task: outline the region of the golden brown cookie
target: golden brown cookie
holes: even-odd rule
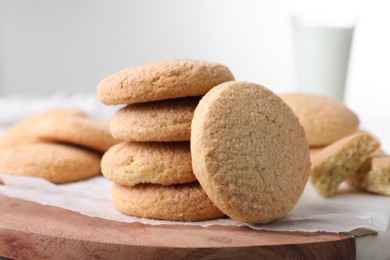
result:
[[[239,221],[253,223],[266,223],[283,217],[294,207],[301,195],[307,182],[310,168],[309,150],[303,129],[289,107],[277,96],[267,89],[257,84],[244,82],[228,82],[215,87],[203,97],[195,111],[191,129],[191,150],[193,170],[198,180],[213,203],[228,216]]]
[[[282,94],[280,96],[290,107],[298,118],[304,129],[310,146],[322,146],[330,144],[344,137],[352,134],[357,131],[359,124],[358,117],[349,109],[339,101],[328,97],[310,94],[304,94],[296,93],[294,94]]]
[[[0,172],[7,174],[21,176],[29,176],[43,178],[54,183],[66,183],[80,180],[95,176],[100,174],[100,156],[90,151],[75,147],[57,144],[43,143],[32,143],[13,147],[0,151]]]
[[[312,158],[318,154],[324,147],[311,147],[310,150],[310,157]]]
[[[107,151],[104,155],[101,163],[103,175],[114,182],[122,185],[131,186],[141,183],[152,183],[156,184],[167,185],[191,182],[196,181],[191,164],[191,159],[190,146],[188,142],[154,143],[146,143],[124,142],[114,146]]]
[[[199,97],[187,97],[189,98],[174,99],[129,105],[116,112],[110,126],[112,135],[117,139],[129,141],[146,142],[156,141],[160,142],[179,141],[190,141],[191,123],[194,111],[200,99]]]
[[[125,214],[133,216],[164,220],[181,221],[199,221],[219,218],[225,216],[209,199],[197,181],[189,184],[174,185],[168,186],[149,184],[138,185],[133,187],[128,187],[114,184],[112,198],[114,204],[118,210]]]
[[[23,144],[41,142],[40,138],[36,134],[34,130],[35,126],[39,121],[44,119],[48,117],[63,116],[86,117],[85,113],[79,110],[75,109],[56,109],[39,113],[29,117],[17,123],[7,130],[7,131],[0,139],[0,150],[1,150],[18,145]]]
[[[380,145],[371,135],[364,133],[357,133],[346,137],[324,148],[313,158],[311,168],[311,175],[310,179],[312,184],[320,194],[326,197],[332,196],[336,194],[339,186],[350,175],[357,171],[370,155],[373,152],[378,149]]]
[[[98,95],[101,101],[106,104],[127,104],[138,103],[169,99],[192,96],[202,96],[211,88],[223,82],[235,80],[228,68],[220,64],[196,60],[186,60],[168,60],[155,62],[138,66],[121,71],[106,78],[99,83],[97,89]]]
[[[359,169],[348,177],[348,182],[355,187],[374,193],[385,195],[390,195],[390,155],[385,155],[382,151],[378,150],[369,157]]]
[[[104,152],[119,141],[114,139],[111,134],[108,126],[91,119],[81,117],[67,116],[51,116],[40,120],[35,124],[34,130],[39,139],[46,142],[59,142],[77,145],[101,152]]]

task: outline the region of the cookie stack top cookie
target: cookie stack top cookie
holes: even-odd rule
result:
[[[98,87],[98,95],[101,101],[106,104],[128,104],[148,102],[176,98],[194,96],[201,96],[207,93],[213,87],[221,83],[235,79],[226,66],[220,64],[203,61],[183,59],[181,60],[170,60],[162,61],[146,64],[123,70],[106,78],[99,83]]]

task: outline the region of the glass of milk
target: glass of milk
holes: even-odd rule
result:
[[[316,94],[325,95],[338,99],[342,101],[344,96],[351,47],[355,23],[355,19],[351,17],[347,18],[343,18],[331,16],[324,18],[312,16],[296,15],[292,18],[293,24],[295,55],[296,62],[297,88],[299,92],[307,92]]]

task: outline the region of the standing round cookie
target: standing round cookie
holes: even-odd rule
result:
[[[194,174],[209,197],[218,208],[230,217],[239,221],[251,223],[266,223],[283,217],[294,207],[301,195],[307,182],[310,169],[309,149],[302,126],[289,107],[277,96],[262,86],[253,83],[239,82],[227,82],[215,87],[203,97],[196,109],[191,128],[191,151]]]
[[[226,66],[220,64],[196,60],[184,60],[168,60],[155,62],[138,66],[121,71],[106,78],[99,83],[97,89],[100,100],[106,104],[127,104],[147,102],[168,99],[192,96],[201,96],[207,93],[213,87],[221,83],[235,79]]]

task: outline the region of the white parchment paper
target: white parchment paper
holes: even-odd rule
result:
[[[318,195],[310,184],[308,184],[299,202],[285,218],[271,224],[250,226],[255,229],[263,229],[279,231],[302,231],[313,232],[317,231],[340,232],[350,231],[356,228],[366,228],[378,231],[385,231],[390,217],[390,197],[376,195],[350,190],[329,199],[323,198]],[[88,216],[124,222],[140,222],[154,225],[169,224],[198,225],[205,227],[212,225],[231,225],[236,226],[247,225],[227,218],[209,221],[187,223],[179,222],[161,221],[131,217],[124,215],[117,211],[111,201],[111,191],[112,183],[101,176],[84,181],[62,185],[55,185],[39,178],[10,176],[5,174],[0,174],[0,178],[4,181],[4,185],[0,185],[0,193],[13,197],[24,199],[47,205],[55,206],[75,211]],[[112,115],[120,106],[103,106],[95,95],[88,96],[82,95],[67,96],[59,94],[48,98],[28,97],[0,97],[0,135],[11,125],[21,119],[34,113],[54,108],[78,108],[83,110],[93,117],[104,117]]]
[[[390,217],[390,198],[361,192],[354,190],[348,190],[332,198],[321,198],[314,190],[312,186],[308,184],[299,202],[286,217],[274,223],[263,225],[250,225],[251,228],[279,231],[300,231],[313,232],[317,231],[340,232],[346,232],[358,228],[366,228],[378,231],[385,231]],[[0,174],[0,178],[4,181],[4,185],[0,185],[0,193],[10,196],[40,203],[59,207],[78,212],[88,216],[123,222],[137,222],[154,225],[167,225],[171,224],[198,225],[204,227],[215,225],[243,226],[248,224],[241,223],[228,218],[208,221],[194,222],[184,222],[162,221],[132,217],[122,214],[116,210],[111,201],[111,191],[112,183],[108,180],[101,176],[84,181],[62,185],[56,185],[42,179],[30,177],[23,177]]]

